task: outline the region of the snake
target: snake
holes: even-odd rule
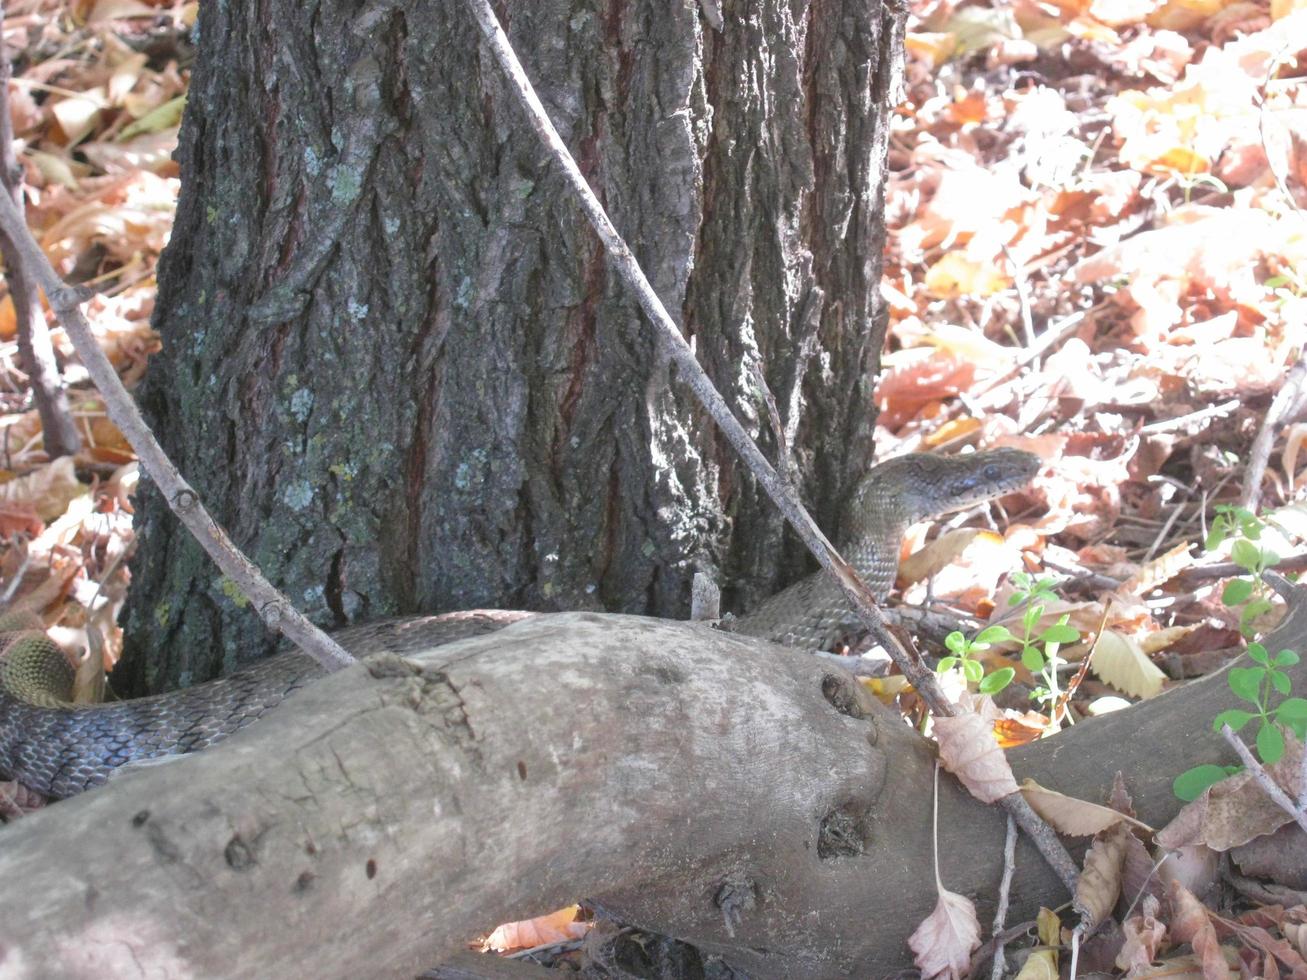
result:
[[[49,798],[68,797],[104,783],[122,768],[202,750],[253,723],[325,672],[310,656],[296,651],[280,652],[226,677],[165,694],[98,704],[75,704],[70,701],[74,671],[63,651],[38,630],[17,631],[12,618],[0,625],[0,707],[0,773]],[[838,540],[841,551],[878,600],[883,600],[894,585],[904,531],[911,525],[1027,486],[1043,463],[1037,455],[1008,447],[952,456],[915,452],[891,458],[869,469],[846,500]],[[738,633],[808,650],[824,650],[853,625],[852,610],[834,577],[820,570],[777,593],[729,625]],[[332,634],[353,655],[416,653],[449,642],[487,633],[537,614],[504,610],[475,610],[349,626]]]

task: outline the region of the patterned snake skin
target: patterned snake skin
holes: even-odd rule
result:
[[[73,670],[59,649],[39,632],[3,634],[20,628],[0,618],[0,650],[9,647],[0,661],[0,772],[45,795],[62,798],[103,783],[121,766],[200,750],[246,726],[323,673],[320,667],[302,652],[283,653],[222,679],[162,695],[95,705],[69,704]],[[954,457],[917,454],[894,458],[872,469],[852,495],[843,522],[843,553],[879,598],[888,593],[896,575],[902,534],[909,524],[1025,486],[1040,468],[1040,458],[1022,451],[1003,449]],[[776,595],[736,622],[735,631],[809,649],[826,648],[847,625],[850,613],[837,583],[820,571]],[[361,625],[334,634],[344,647],[359,656],[377,652],[410,653],[496,630],[532,614],[523,612],[475,611]]]

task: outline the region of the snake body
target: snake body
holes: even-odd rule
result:
[[[65,797],[103,783],[121,766],[200,750],[247,726],[323,673],[320,667],[302,652],[281,653],[222,679],[162,695],[96,705],[74,705],[68,701],[73,672],[62,652],[40,633],[31,632],[12,636],[0,661],[0,772],[47,796]],[[1037,472],[1041,460],[1032,454],[1011,448],[952,457],[910,453],[873,467],[851,494],[843,519],[840,539],[842,552],[879,599],[893,587],[902,535],[910,524],[1025,486]],[[806,649],[824,649],[849,625],[850,610],[838,585],[826,572],[818,572],[775,595],[735,622],[735,631]],[[354,626],[334,635],[355,656],[379,652],[410,653],[497,629],[533,614],[507,611],[474,611]]]

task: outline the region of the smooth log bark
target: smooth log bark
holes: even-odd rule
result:
[[[410,976],[499,921],[534,915],[582,897],[636,925],[687,940],[758,977],[880,975],[908,965],[907,936],[936,901],[930,866],[932,755],[929,745],[830,662],[690,624],[582,613],[543,617],[418,656],[383,655],[319,682],[263,721],[204,754],[127,774],[108,787],[50,808],[4,833],[0,880],[24,885],[0,891],[0,976],[137,976],[167,966],[176,976]],[[1174,775],[1194,762],[1229,760],[1229,749],[1210,730],[1210,719],[1231,700],[1220,674],[1014,753],[1017,775],[1096,800],[1120,768],[1142,818],[1159,827],[1180,808],[1168,789]],[[983,917],[998,885],[1004,824],[1001,811],[977,804],[946,778],[941,781],[941,874],[948,888],[979,898]],[[1066,898],[1032,849],[1021,846],[1010,922]],[[1270,648],[1307,646],[1300,612],[1266,641]],[[1307,686],[1307,669],[1298,665],[1294,685]]]

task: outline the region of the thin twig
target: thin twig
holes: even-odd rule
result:
[[[1024,268],[1016,259],[1006,245],[1001,245],[1002,251],[1012,270],[1013,281],[1018,297],[1025,347],[1027,351],[1035,347],[1036,342],[1029,288]],[[1035,370],[1039,369],[1038,358],[1032,361]]]
[[[1004,847],[1004,865],[992,929],[996,942],[994,950],[994,959],[991,971],[991,980],[1001,980],[1006,966],[1004,944],[997,942],[1004,929],[1009,905],[1010,889],[1015,870],[1015,850],[1017,831],[1014,819],[1009,815],[1006,824],[1006,831]]]
[[[1307,347],[1300,351],[1298,360],[1287,373],[1283,384],[1272,400],[1252,445],[1245,474],[1240,506],[1250,511],[1255,511],[1260,501],[1261,483],[1275,438],[1281,423],[1299,409],[1304,396],[1304,384],[1307,380]]]
[[[154,481],[170,507],[223,572],[250,601],[269,627],[278,630],[330,672],[353,663],[353,658],[291,605],[238,549],[203,506],[197,493],[182,477],[147,426],[111,364],[104,355],[80,306],[84,297],[61,280],[30,233],[16,204],[5,194],[0,194],[0,230],[19,252],[43,291],[105,402],[108,415],[132,447],[146,473]]]
[[[1150,423],[1141,427],[1140,432],[1146,434],[1154,434],[1173,431],[1206,422],[1212,418],[1229,415],[1239,408],[1241,403],[1239,399],[1231,399],[1182,416]]]
[[[1300,828],[1307,832],[1307,811],[1296,805],[1273,779],[1244,743],[1227,724],[1223,724],[1221,731],[1222,735],[1239,756],[1246,769],[1254,778],[1269,798],[1294,819]],[[1307,757],[1307,747],[1303,754]]]
[[[1248,570],[1232,562],[1221,562],[1208,565],[1194,566],[1182,570],[1177,577],[1186,580],[1199,580],[1218,579],[1246,575]],[[1280,559],[1275,566],[1276,572],[1298,572],[1307,571],[1307,554],[1297,554]]]
[[[944,693],[934,672],[927,667],[918,653],[906,650],[888,629],[883,616],[869,590],[817,526],[792,489],[778,475],[717,391],[580,171],[544,109],[487,0],[465,0],[495,58],[525,110],[531,126],[552,155],[601,241],[616,272],[632,291],[680,371],[680,377],[706,409],[743,461],[825,570],[834,577],[869,633],[889,654],[932,711],[941,716],[954,716],[957,711]],[[1069,890],[1073,890],[1078,871],[1062,843],[1017,792],[999,801],[1024,829]]]
[[[1151,561],[1177,521],[1182,514],[1185,506],[1188,502],[1186,492],[1186,498],[1175,505],[1144,556],[1143,563]]]

